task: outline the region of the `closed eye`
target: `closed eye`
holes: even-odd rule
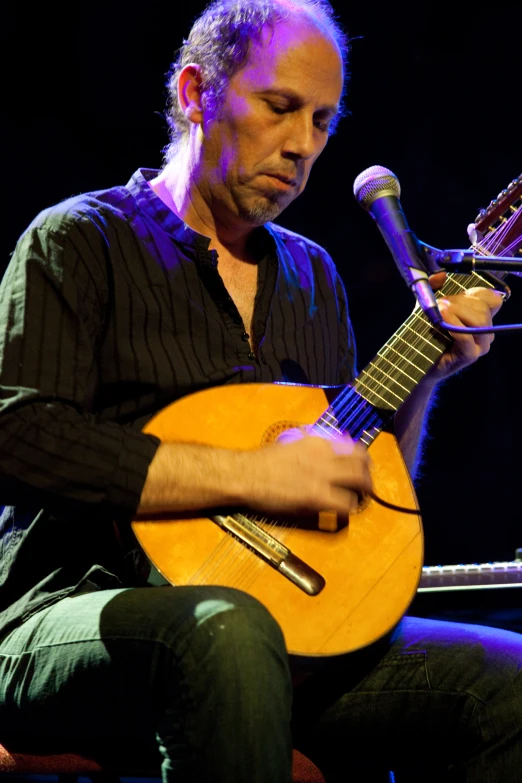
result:
[[[322,132],[328,132],[331,120],[330,118],[325,119],[323,118],[316,118],[315,120],[314,118],[314,123],[318,129]]]
[[[295,110],[296,109],[290,106],[281,106],[270,103],[272,102],[267,102],[271,110],[276,114],[277,114],[281,115]]]
[[[278,115],[283,115],[287,113],[291,113],[297,111],[299,107],[291,105],[286,106],[282,106],[267,102],[272,112]],[[322,132],[328,132],[331,120],[330,114],[326,117],[322,116],[314,118],[314,125]]]

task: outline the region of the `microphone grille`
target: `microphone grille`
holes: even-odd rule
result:
[[[376,165],[368,168],[359,174],[354,182],[353,188],[355,197],[358,202],[364,209],[368,210],[372,203],[378,198],[387,195],[392,195],[399,198],[401,191],[398,179],[394,173],[385,167]]]

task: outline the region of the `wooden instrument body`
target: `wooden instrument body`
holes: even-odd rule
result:
[[[407,513],[390,509],[370,498],[349,520],[348,525],[336,532],[277,526],[270,532],[295,554],[325,577],[326,585],[317,596],[308,596],[272,567],[226,533],[207,517],[133,521],[132,526],[142,548],[160,573],[172,584],[214,584],[242,589],[261,601],[279,622],[284,632],[289,652],[305,656],[338,655],[361,648],[380,638],[399,621],[415,595],[423,563],[423,539],[421,521],[417,513]],[[319,387],[284,384],[243,384],[209,389],[186,397],[167,407],[149,422],[145,430],[166,441],[197,443],[231,449],[254,449],[272,442],[287,428],[314,423],[329,405],[325,390]],[[370,446],[375,494],[388,502],[409,509],[418,509],[411,481],[394,436],[382,432]]]

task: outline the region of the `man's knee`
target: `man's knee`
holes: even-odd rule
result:
[[[128,636],[134,641],[139,639],[165,646],[173,651],[177,659],[190,650],[210,651],[210,646],[216,651],[222,647],[232,656],[234,649],[256,655],[257,651],[267,650],[280,657],[287,657],[283,634],[276,620],[258,600],[243,591],[220,586],[178,586],[174,587],[139,588],[121,592],[105,606],[100,619],[102,638],[111,639]]]
[[[176,664],[187,682],[191,682],[190,691],[201,696],[210,689],[219,696],[219,702],[235,704],[240,694],[248,694],[248,701],[253,700],[261,711],[261,704],[285,703],[289,712],[292,692],[288,658],[282,630],[274,618],[261,603],[251,596],[237,590],[226,588],[209,589],[194,591],[198,598],[191,605],[191,619],[187,620],[185,632],[180,636],[176,629],[174,644]]]
[[[271,655],[286,661],[287,655],[283,633],[277,622],[263,604],[253,597],[241,591],[230,588],[216,588],[212,594],[204,595],[194,604],[193,611],[194,628],[193,635],[198,638],[207,638],[216,649],[223,647],[229,655],[238,654],[244,661],[247,656],[255,657]]]

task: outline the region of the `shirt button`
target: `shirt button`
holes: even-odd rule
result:
[[[251,351],[247,355],[249,359],[253,360],[257,359],[256,358],[255,354]]]
[[[245,332],[242,335],[241,339],[244,341],[248,341],[249,339],[249,334]]]

